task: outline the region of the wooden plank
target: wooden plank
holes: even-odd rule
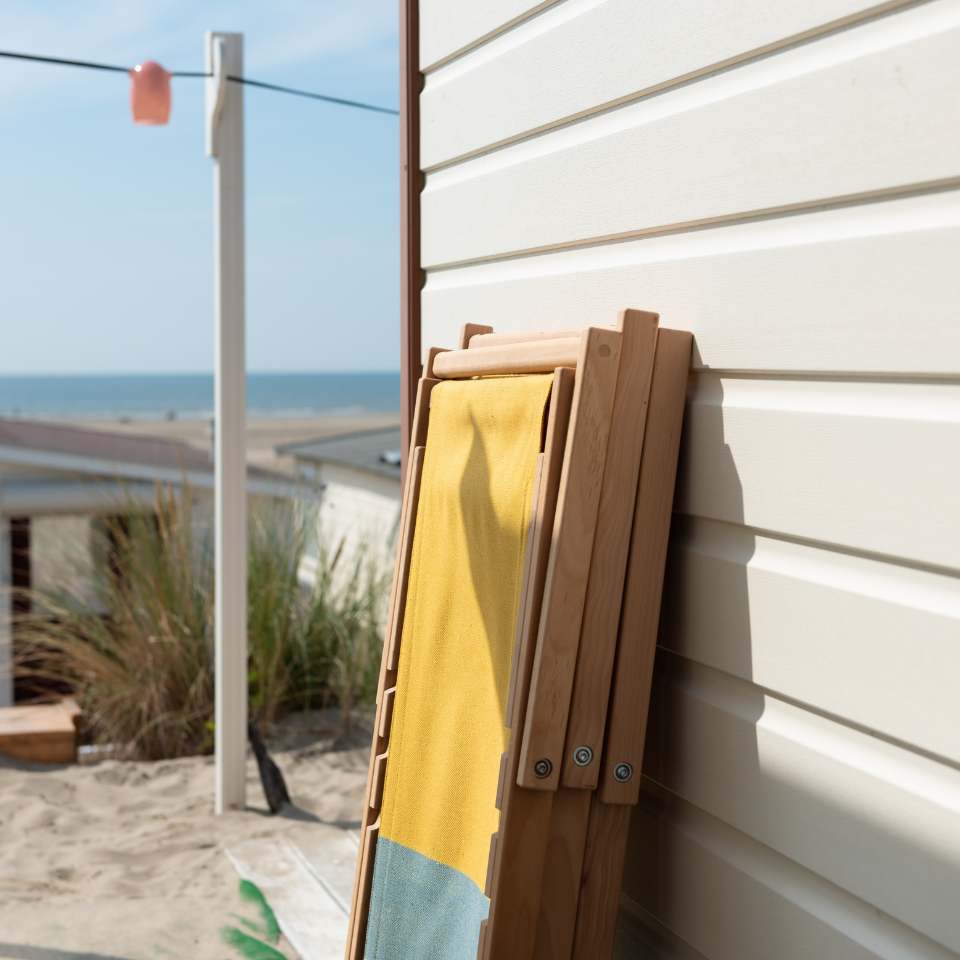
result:
[[[956,495],[955,473],[960,467],[960,383],[827,383],[814,380],[758,380],[700,374],[689,397],[675,510],[685,513],[889,557],[960,570],[960,499]]]
[[[556,329],[519,330],[475,335],[470,339],[468,346],[472,349],[483,347],[498,346],[547,340],[567,339],[581,336],[584,328],[579,326],[570,328]],[[590,324],[594,326],[603,326],[598,324]]]
[[[520,744],[550,548],[575,383],[575,372],[567,367],[556,370],[545,435],[544,454],[531,559],[525,574],[532,581],[525,594],[525,607],[518,613],[524,624],[519,639],[520,653],[516,670],[517,679],[507,719],[511,732],[507,763],[500,800],[501,817],[493,869],[491,906],[483,941],[482,960],[529,960],[532,952],[553,795],[549,792],[522,790],[516,783]]]
[[[445,352],[436,357],[432,368],[435,376],[445,379],[502,374],[551,372],[558,366],[576,367],[581,348],[581,334],[574,337],[559,339]]]
[[[552,806],[539,909],[536,926],[536,939],[533,957],[538,960],[565,960],[571,956],[581,883],[581,876],[590,810],[591,792],[586,790],[568,789],[562,787],[555,792]]]
[[[632,806],[602,803],[594,792],[591,796],[588,827],[582,864],[582,873],[576,917],[576,927],[571,954],[571,960],[608,960],[612,958]]]
[[[960,674],[960,580],[955,577],[764,536],[731,524],[674,516],[658,637],[659,646],[728,674],[756,683],[778,695],[960,764],[960,705],[955,680]]]
[[[393,708],[395,699],[396,689],[396,685],[384,691],[383,698],[383,705],[380,712],[380,719],[378,729],[380,739],[388,740],[391,728]]]
[[[375,822],[364,829],[359,854],[357,877],[355,885],[354,902],[351,910],[350,925],[346,960],[363,960],[365,949],[365,941],[375,862],[376,844],[379,832],[380,820],[378,816]]]
[[[613,404],[622,335],[609,329],[588,328],[582,343],[552,541],[523,736],[517,785],[534,790],[557,790],[585,596]]]
[[[370,792],[369,807],[373,810],[379,812],[381,808],[387,763],[389,752],[389,748],[382,753],[377,755],[374,766],[373,777]]]
[[[960,154],[960,102],[943,101],[942,91],[960,85],[960,26],[952,0],[936,0],[863,25],[588,119],[430,174],[421,197],[423,266],[427,269],[471,260],[534,252],[565,244],[580,244],[818,206],[827,201],[883,195],[925,184],[955,185],[959,173],[954,158]],[[635,177],[640,163],[645,176]]]
[[[397,562],[397,599],[392,615],[390,632],[385,638],[388,652],[386,662],[388,671],[394,672],[397,668],[405,613],[409,571],[413,548],[417,513],[426,447],[417,446],[414,450],[410,475],[408,483],[409,490],[401,521],[402,537]]]
[[[77,731],[71,711],[58,703],[43,705],[20,705],[0,708],[0,754],[40,763],[68,764],[77,762]]]
[[[437,347],[430,347],[427,351],[423,368],[424,380],[435,379],[434,364],[437,357],[442,354],[450,352],[449,350]]]
[[[723,0],[705,6],[695,0],[679,0],[664,9],[640,6],[631,0],[608,0],[583,6],[577,13],[560,4],[427,76],[420,102],[422,117],[421,165],[427,169],[513,139],[669,88],[700,76],[840,28],[903,5],[903,0],[878,4],[873,0],[785,0],[773,11],[760,0]],[[535,82],[549,76],[550,83]]]
[[[779,855],[954,951],[960,951],[960,919],[955,911],[957,878],[960,874],[960,770],[766,694],[755,685],[659,652],[643,776]]]
[[[488,335],[493,333],[493,327],[487,325],[472,323],[464,323],[461,328],[458,346],[459,351],[469,348],[471,340],[474,336],[479,336]]]
[[[561,784],[566,787],[595,789],[597,785],[625,574],[657,338],[658,314],[626,309],[620,315],[617,326],[623,339],[586,596],[561,771]]]
[[[960,374],[960,301],[952,267],[960,258],[960,191],[947,191],[671,235],[618,242],[430,273],[422,295],[424,335],[438,343],[453,343],[462,320],[496,315],[500,332],[523,330],[530,325],[564,327],[583,323],[583,317],[613,315],[624,303],[634,302],[637,291],[677,328],[690,330],[695,336],[694,369],[760,372],[898,373],[919,376]],[[922,302],[923,320],[905,338],[901,318],[913,314]]]
[[[599,799],[606,803],[637,803],[664,570],[692,338],[687,332],[663,329],[659,332],[625,586],[616,661],[600,775]]]

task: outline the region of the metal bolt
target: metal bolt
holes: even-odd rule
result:
[[[617,765],[614,770],[614,778],[620,783],[629,781],[633,773],[633,767],[628,763],[624,762]]]
[[[535,762],[533,769],[536,778],[543,779],[549,777],[552,771],[552,764],[550,760],[545,758],[542,758]]]
[[[573,758],[575,763],[579,766],[584,767],[590,764],[593,758],[593,754],[592,749],[588,746],[584,745],[577,748],[574,753]]]

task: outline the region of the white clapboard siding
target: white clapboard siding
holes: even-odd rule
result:
[[[623,891],[628,898],[709,960],[956,960],[953,952],[729,825],[645,781],[640,804],[634,811]]]
[[[943,94],[960,85],[960,0],[935,0],[571,125],[429,174],[421,197],[423,266],[427,267],[710,221],[817,203],[844,197],[872,195],[925,183],[952,182],[960,176],[960,99]]]
[[[960,384],[846,382],[731,378],[699,373],[686,408],[675,508],[680,512],[873,553],[960,571],[960,497],[956,492],[960,470]]]
[[[419,0],[419,61],[421,71],[426,71],[436,64],[446,60],[463,50],[474,47],[518,22],[553,4],[557,0],[543,0],[537,3],[525,0]]]
[[[896,6],[890,3],[878,5],[870,0],[790,0],[773,5],[763,0],[723,0],[704,4],[699,0],[678,0],[666,6],[623,0],[567,0],[552,6],[464,56],[428,74],[421,99],[421,166],[426,169],[628,98],[633,98],[762,52]],[[535,83],[542,75],[551,77],[550,83]],[[471,4],[471,9],[482,10],[485,5]]]
[[[956,693],[960,671],[960,579],[757,535],[733,525],[677,516],[672,532],[659,641],[666,649],[758,685],[777,694],[960,764],[960,697]]]
[[[494,323],[498,330],[563,327],[610,321],[624,305],[661,312],[663,325],[694,332],[694,367],[727,370],[960,374],[960,192],[951,191],[588,247],[429,273],[422,297],[422,344],[456,348],[461,323]]]
[[[769,696],[753,685],[669,654],[662,654],[653,693],[644,774],[680,797],[953,950],[960,950],[960,912],[956,908],[960,891],[960,771]]]

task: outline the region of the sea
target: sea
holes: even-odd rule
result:
[[[70,419],[100,420],[207,419],[213,416],[214,386],[213,374],[148,374],[140,375],[32,375],[0,376],[0,417],[24,417],[55,420]],[[400,376],[398,372],[329,373],[247,373],[247,416],[273,418],[350,415],[400,411]]]

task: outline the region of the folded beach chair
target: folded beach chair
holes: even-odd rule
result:
[[[657,315],[623,310],[615,328],[496,334],[489,328],[465,325],[458,351],[429,350],[417,397],[395,575],[378,693],[376,725],[346,960],[401,960],[610,956],[630,807],[637,801],[643,738],[690,345],[689,334],[657,329]]]

